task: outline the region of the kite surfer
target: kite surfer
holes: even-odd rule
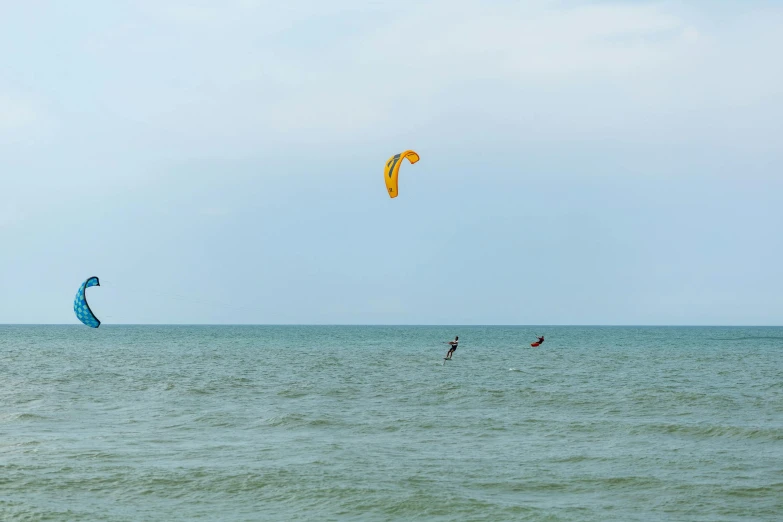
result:
[[[544,336],[537,336],[538,341],[531,343],[531,347],[537,347],[541,345],[544,341]]]
[[[445,358],[443,359],[447,360],[451,360],[453,354],[456,350],[458,346],[458,342],[459,337],[457,336],[456,336],[454,341],[451,341],[446,344],[450,344],[450,348]]]
[[[538,342],[539,344],[543,344],[544,342],[544,336],[538,336]]]

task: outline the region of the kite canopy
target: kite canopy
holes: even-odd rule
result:
[[[398,173],[403,159],[407,158],[410,163],[413,164],[419,161],[420,157],[417,153],[411,150],[407,150],[399,154],[393,156],[387,161],[384,172],[384,177],[387,189],[390,197],[393,198],[397,197],[398,193]]]
[[[74,311],[78,319],[87,326],[94,328],[98,328],[101,323],[95,316],[87,303],[85,294],[86,288],[94,286],[100,286],[98,277],[89,277],[79,288],[74,299]]]

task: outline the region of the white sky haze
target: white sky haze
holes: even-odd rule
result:
[[[103,286],[87,290],[91,305],[104,323],[571,324],[783,324],[783,65],[783,4],[771,1],[506,1],[450,0],[224,1],[0,2],[0,323],[76,323],[70,304],[81,281],[99,275]],[[421,162],[401,167],[399,198],[389,199],[381,178],[386,158],[409,147],[421,154]]]

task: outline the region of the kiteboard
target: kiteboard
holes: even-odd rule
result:
[[[538,342],[533,342],[535,343],[531,343],[531,347],[536,347],[540,346],[540,343]]]

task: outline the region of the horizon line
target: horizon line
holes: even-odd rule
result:
[[[102,322],[101,326],[107,327],[120,326],[426,326],[461,327],[484,326],[517,327],[569,327],[573,326],[584,327],[605,327],[610,326],[615,327],[619,326],[628,327],[664,327],[723,328],[783,328],[783,324],[653,324],[553,324],[502,324],[498,323],[486,324],[475,323],[463,324],[405,323],[113,323],[107,324]],[[0,326],[75,326],[84,327],[81,323],[0,323]]]

